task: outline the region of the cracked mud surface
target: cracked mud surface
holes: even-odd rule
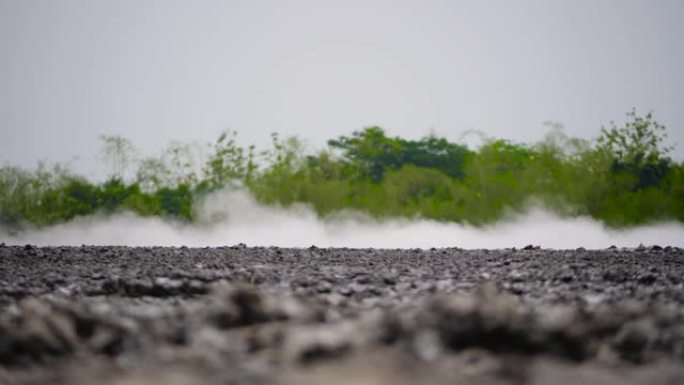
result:
[[[0,384],[249,384],[684,384],[684,251],[675,247],[597,250],[468,250],[287,249],[234,247],[194,249],[184,248],[64,247],[1,246],[0,251]]]

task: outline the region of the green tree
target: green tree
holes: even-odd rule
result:
[[[115,178],[123,180],[128,167],[132,165],[135,161],[137,152],[132,142],[124,137],[118,136],[101,135],[100,137],[102,149],[102,154],[103,160],[110,170],[109,178],[111,179]]]
[[[445,139],[432,136],[425,137],[418,141],[408,140],[397,137],[387,137],[383,129],[379,127],[369,127],[361,131],[356,131],[350,137],[342,136],[337,139],[328,141],[329,146],[342,150],[343,156],[351,165],[375,182],[382,181],[386,170],[398,169],[407,164],[411,164],[420,167],[436,169],[454,178],[462,178],[464,174],[464,165],[470,153],[467,147],[449,142]]]
[[[163,188],[173,188],[179,185],[183,184],[191,187],[196,185],[199,181],[198,171],[197,148],[190,144],[173,141],[169,144],[159,156],[145,158],[140,162],[136,176],[136,181],[140,184],[143,191],[153,191]]]
[[[203,170],[208,185],[213,189],[223,187],[229,180],[242,180],[251,178],[256,169],[254,146],[250,146],[247,151],[236,144],[236,132],[223,132],[212,146],[213,151],[210,155],[205,164]]]
[[[630,189],[635,191],[645,188],[656,186],[665,178],[672,166],[672,161],[667,155],[673,148],[665,145],[667,136],[665,126],[656,121],[651,112],[644,116],[639,116],[633,108],[627,115],[629,119],[621,128],[612,121],[609,128],[603,127],[597,141],[598,149],[607,154],[612,159],[612,171],[626,179],[632,179],[627,182]]]
[[[272,149],[261,154],[267,164],[256,179],[248,179],[247,184],[253,194],[263,202],[287,204],[302,201],[302,187],[306,180],[306,159],[304,145],[300,139],[294,136],[281,140],[278,134],[274,133],[272,137]]]
[[[193,219],[193,195],[191,190],[187,185],[181,184],[174,188],[163,188],[156,191],[155,196],[158,199],[161,211],[164,215],[181,219],[188,221]]]

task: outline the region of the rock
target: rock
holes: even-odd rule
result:
[[[513,270],[508,273],[507,278],[511,280],[511,282],[523,282],[525,278],[523,273],[518,270]]]
[[[657,279],[658,278],[656,274],[649,273],[645,273],[645,274],[640,275],[638,279],[637,280],[638,283],[642,285],[652,285]]]
[[[349,324],[342,323],[333,326],[327,325],[321,325],[312,327],[292,329],[285,337],[284,350],[286,359],[291,362],[295,362],[306,364],[323,359],[329,358],[338,357],[350,351],[352,347],[353,335],[353,330]]]
[[[267,322],[291,320],[297,320],[301,322],[314,322],[323,319],[323,313],[312,305],[306,304],[292,297],[282,297],[268,296],[257,291],[254,287],[243,285],[233,285],[221,284],[214,289],[212,304],[208,314],[209,322],[222,329],[252,325]]]
[[[213,305],[209,313],[209,321],[216,326],[223,329],[248,325],[265,322],[273,319],[272,309],[268,309],[261,295],[251,287],[245,286],[235,286],[223,285],[215,289]]]
[[[524,347],[519,345],[528,345],[524,333],[528,326],[529,316],[521,306],[516,297],[503,293],[499,293],[493,284],[485,284],[474,293],[458,294],[436,298],[428,307],[429,315],[434,318],[434,326],[438,332],[443,343],[451,349],[460,350],[467,347],[482,347],[496,351],[514,350],[519,349],[528,350],[529,346]]]
[[[66,315],[54,310],[48,303],[37,299],[29,297],[19,304],[19,313],[10,319],[5,319],[0,325],[0,338],[3,342],[0,349],[0,363],[10,364],[25,363],[36,361],[43,361],[46,357],[72,354],[77,348],[79,343],[74,325]]]
[[[622,358],[635,362],[642,362],[644,358],[644,351],[657,339],[658,330],[651,320],[643,319],[626,323],[619,331],[615,337],[614,342],[614,347]]]

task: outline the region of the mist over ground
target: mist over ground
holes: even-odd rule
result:
[[[245,191],[232,189],[211,194],[198,205],[198,220],[193,224],[183,224],[156,218],[145,218],[128,213],[106,216],[95,216],[74,220],[67,223],[11,235],[5,230],[0,230],[0,241],[9,244],[33,244],[45,246],[68,245],[183,246],[199,247],[235,245],[242,243],[251,246],[306,247],[314,245],[320,247],[428,248],[432,247],[489,248],[523,247],[530,244],[548,248],[577,248],[636,247],[641,244],[684,247],[684,225],[674,222],[635,227],[624,230],[608,229],[600,222],[586,217],[562,218],[539,207],[532,207],[524,214],[512,214],[497,223],[483,227],[421,219],[376,220],[360,212],[346,211],[321,219],[306,205],[296,205],[287,208],[261,205]]]

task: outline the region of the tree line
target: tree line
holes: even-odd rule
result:
[[[639,115],[632,109],[623,124],[603,127],[599,136],[591,140],[567,137],[559,124],[552,124],[544,140],[531,144],[488,138],[477,150],[433,135],[414,140],[389,135],[381,127],[371,127],[329,140],[325,149],[308,152],[298,137],[283,138],[273,133],[271,148],[264,151],[238,145],[235,132],[224,133],[214,142],[200,149],[190,144],[173,142],[158,156],[136,158],[134,145],[124,137],[101,136],[103,160],[109,165],[110,175],[105,182],[93,182],[72,172],[65,166],[40,164],[34,171],[6,164],[0,168],[0,226],[15,231],[30,226],[46,226],[93,214],[109,214],[127,211],[143,216],[157,216],[191,223],[196,217],[195,208],[207,194],[226,188],[245,188],[261,203],[286,206],[296,203],[308,203],[322,218],[343,209],[359,210],[378,218],[397,217],[416,217],[480,225],[492,223],[513,212],[523,212],[532,205],[540,205],[562,216],[590,216],[612,227],[622,227],[667,220],[684,221],[684,165],[670,158],[672,147],[666,146],[666,128],[655,120],[653,114]]]

